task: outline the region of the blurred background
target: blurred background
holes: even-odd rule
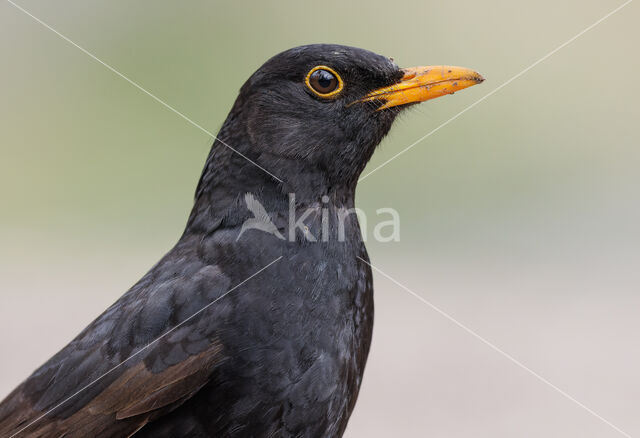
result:
[[[640,5],[632,3],[363,181],[358,188],[358,206],[374,217],[376,208],[393,207],[402,215],[400,243],[367,242],[372,264],[491,342],[630,435],[640,436],[640,160],[638,54]],[[0,398],[67,342],[144,274],[179,237],[188,215],[195,186],[212,139],[7,2],[0,2],[0,201]],[[474,68],[488,79],[480,86],[423,104],[403,115],[366,169],[370,171],[619,6],[623,1],[443,1],[273,2],[66,1],[18,0],[22,7],[212,132],[217,132],[245,79],[273,54],[304,43],[328,42],[359,46],[394,58],[400,66],[451,64]],[[360,398],[345,436],[353,437],[421,436],[434,437],[618,437],[623,435],[464,331],[384,277],[377,274],[374,340]]]

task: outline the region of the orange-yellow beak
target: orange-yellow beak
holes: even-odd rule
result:
[[[378,110],[406,104],[421,102],[449,94],[483,82],[484,78],[478,73],[472,70],[460,67],[450,66],[423,66],[403,69],[404,75],[400,82],[393,85],[375,90],[364,97],[361,102],[380,100],[385,102]]]

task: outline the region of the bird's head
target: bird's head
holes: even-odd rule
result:
[[[376,147],[389,130],[398,113],[410,105],[457,91],[484,81],[479,74],[469,69],[447,66],[435,66],[401,69],[391,59],[363,49],[338,45],[316,44],[290,49],[271,58],[250,77],[242,88],[229,118],[220,132],[221,139],[238,148],[257,163],[284,181],[296,174],[316,175],[330,186],[342,185],[353,187]]]

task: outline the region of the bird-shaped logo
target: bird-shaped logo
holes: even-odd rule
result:
[[[254,197],[252,193],[246,193],[244,198],[248,210],[255,216],[246,220],[243,224],[240,232],[236,240],[237,242],[245,231],[251,229],[256,229],[273,235],[282,240],[285,239],[273,222],[263,205]]]

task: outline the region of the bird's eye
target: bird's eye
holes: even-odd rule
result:
[[[307,74],[305,82],[308,88],[317,95],[324,98],[328,98],[336,96],[343,89],[343,82],[339,74],[332,69],[326,66],[316,66]]]
[[[322,94],[327,94],[333,91],[337,88],[338,84],[337,78],[333,74],[326,70],[315,70],[310,77],[310,83],[314,90]]]

